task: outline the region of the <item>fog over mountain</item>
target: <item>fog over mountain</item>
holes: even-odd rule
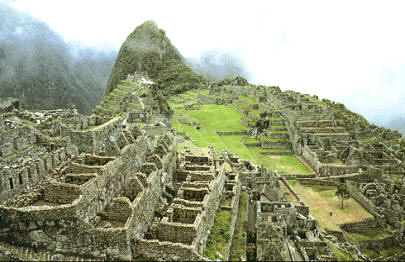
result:
[[[198,73],[207,78],[211,80],[220,80],[224,78],[236,77],[237,76],[242,76],[249,80],[251,79],[250,74],[247,70],[246,65],[242,60],[237,54],[227,51],[214,50],[210,50],[202,53],[199,58],[189,58],[185,61]]]
[[[13,7],[23,10],[44,21],[67,41],[78,41],[102,50],[112,46],[116,53],[130,31],[145,21],[151,19],[164,29],[174,45],[197,72],[201,67],[206,69],[202,74],[209,72],[214,73],[213,78],[221,77],[237,68],[242,69],[242,73],[247,72],[250,83],[266,85],[277,85],[283,90],[294,90],[343,103],[350,109],[366,117],[370,122],[391,128],[405,125],[400,119],[405,113],[405,36],[403,32],[405,1],[369,1],[365,0],[353,1],[344,0],[336,2],[318,0],[298,1],[293,0],[285,1],[260,0],[250,3],[235,1],[162,1],[158,0],[144,1],[121,0],[117,1],[45,0],[8,0]],[[239,61],[227,70],[222,70],[226,60],[216,61],[223,54],[231,54]],[[215,59],[207,58],[205,53],[218,53]]]
[[[105,50],[101,51],[94,48],[85,47],[80,44],[68,44],[45,23],[32,17],[28,14],[16,10],[5,4],[0,4],[0,97],[16,97],[29,109],[50,109],[71,107],[76,108],[83,113],[89,113],[100,100],[102,96],[116,56],[116,50]]]

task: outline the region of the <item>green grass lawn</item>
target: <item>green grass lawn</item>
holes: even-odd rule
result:
[[[374,137],[365,137],[367,138],[358,139],[358,142],[362,143],[372,141],[376,140],[375,139]]]
[[[199,93],[203,95],[209,95],[210,90],[209,89],[205,89],[203,90],[199,90]]]
[[[354,255],[344,250],[339,249],[335,244],[329,241],[327,241],[327,243],[331,249],[335,256],[338,262],[339,261],[355,261],[359,259]]]
[[[219,259],[224,260],[226,253],[226,246],[229,240],[230,236],[230,225],[232,217],[232,211],[220,208],[216,214],[215,219],[214,225],[208,238],[206,247],[204,251],[204,256],[214,260]]]
[[[238,216],[236,222],[233,240],[231,248],[230,261],[241,261],[246,260],[246,251],[245,247],[247,235],[246,233],[247,225],[247,208],[249,196],[246,192],[242,192],[239,201],[239,207]]]
[[[385,238],[391,236],[391,234],[387,232],[383,229],[379,227],[375,228],[369,228],[367,231],[363,232],[352,232],[348,233],[348,231],[346,234],[350,240],[356,243],[363,241],[373,240],[377,240]]]
[[[212,146],[218,151],[227,150],[232,153],[237,155],[241,158],[250,160],[256,164],[262,164],[271,169],[278,169],[280,172],[288,174],[309,174],[312,172],[294,156],[290,155],[286,156],[261,155],[260,152],[266,151],[260,147],[245,147],[242,142],[244,137],[243,135],[221,136],[217,135],[216,131],[237,131],[246,130],[246,127],[240,122],[241,114],[229,107],[224,105],[201,105],[199,110],[185,110],[177,107],[171,103],[171,107],[175,112],[172,121],[173,128],[179,133],[188,136],[193,139],[197,146],[204,147]],[[201,128],[198,130],[191,126],[179,122],[179,118],[185,118],[189,121],[199,122]]]
[[[240,100],[244,101],[245,103],[252,104],[258,104],[258,103],[254,98],[245,96],[240,96],[239,99]]]
[[[363,249],[362,252],[364,252],[367,256],[368,257],[374,259],[379,257],[381,259],[382,256],[382,259],[392,256],[396,254],[403,254],[405,251],[403,248],[397,245],[395,245],[382,249],[377,249],[379,250],[373,249]]]
[[[250,137],[245,137],[244,139],[244,143],[247,144],[256,143],[260,143],[260,141],[254,138]]]

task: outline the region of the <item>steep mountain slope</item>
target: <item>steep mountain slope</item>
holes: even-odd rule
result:
[[[106,88],[106,94],[110,93],[116,87],[120,80],[125,79],[129,73],[137,72],[146,72],[150,78],[154,81],[164,94],[176,94],[196,87],[202,83],[204,79],[192,71],[190,67],[186,65],[183,58],[177,49],[173,46],[163,30],[158,28],[155,22],[149,20],[136,28],[127,38],[121,47],[115,64]]]
[[[110,72],[115,58],[115,54],[102,52],[81,48],[73,54],[70,46],[44,23],[22,12],[15,10],[5,4],[0,4],[0,97],[16,97],[29,109],[48,109],[76,107],[81,113],[88,113],[99,101],[103,93],[107,78]]]

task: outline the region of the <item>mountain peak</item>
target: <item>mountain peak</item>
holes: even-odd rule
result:
[[[120,80],[125,79],[129,73],[140,72],[145,72],[152,78],[156,78],[157,71],[157,67],[164,62],[169,61],[173,61],[176,63],[183,63],[183,58],[179,52],[171,43],[164,30],[158,28],[157,24],[152,20],[147,20],[136,28],[127,38],[121,47],[117,59],[106,88],[106,94],[110,93],[116,86]]]

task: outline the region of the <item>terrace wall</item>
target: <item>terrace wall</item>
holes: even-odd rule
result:
[[[375,216],[379,216],[379,213],[376,208],[372,203],[371,200],[368,199],[363,195],[361,193],[350,181],[346,181],[346,185],[349,192],[351,196],[355,199],[368,211]]]
[[[138,239],[134,238],[131,246],[134,257],[139,256],[144,258],[148,258],[156,260],[162,260],[167,261],[172,260],[179,261],[177,260],[194,261],[208,261],[204,257],[196,252],[192,246],[180,243],[176,243],[165,241],[154,240]]]
[[[358,222],[347,223],[339,225],[341,229],[347,232],[363,232],[369,230],[370,228],[374,228],[378,226],[378,224],[377,220],[373,219],[365,219],[365,220]]]

